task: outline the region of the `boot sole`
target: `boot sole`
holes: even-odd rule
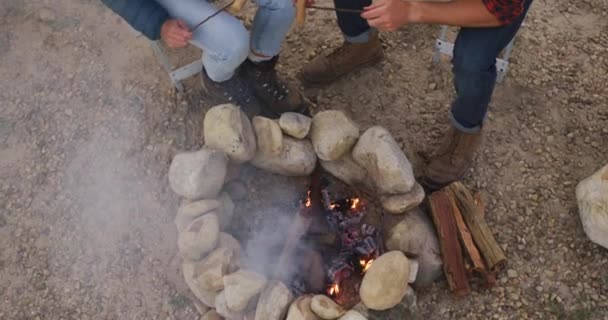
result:
[[[312,88],[319,88],[325,86],[334,82],[355,71],[376,65],[384,59],[384,54],[380,54],[380,55],[370,60],[356,66],[350,70],[344,73],[331,78],[327,78],[323,81],[313,81],[306,79],[302,71],[299,72],[299,77],[302,83],[305,87]]]

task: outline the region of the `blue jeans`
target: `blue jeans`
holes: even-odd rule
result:
[[[453,69],[456,98],[452,105],[450,115],[455,128],[465,132],[474,132],[480,129],[486,116],[493,92],[497,75],[496,66],[496,59],[500,53],[514,37],[519,29],[533,0],[526,0],[524,12],[517,20],[506,26],[490,28],[461,28],[455,43],[453,61]],[[364,42],[369,39],[370,27],[365,20],[357,14],[337,12],[338,24],[348,42]],[[344,8],[359,9],[371,4],[371,0],[334,0],[336,7]]]
[[[257,53],[270,57],[278,55],[282,43],[293,22],[295,15],[295,8],[292,0],[255,0],[259,7],[254,19],[251,34],[246,29],[241,21],[226,12],[222,12],[209,20],[194,31],[192,41],[203,50],[202,61],[208,76],[214,81],[220,82],[230,79],[239,65],[246,59],[251,50]],[[210,15],[217,11],[217,7],[204,0],[157,0],[169,13],[173,18],[181,19],[191,28]]]

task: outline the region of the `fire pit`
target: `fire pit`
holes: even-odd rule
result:
[[[319,112],[313,119],[294,113],[284,114],[279,121],[255,116],[252,122],[234,105],[221,105],[208,110],[204,123],[205,148],[176,155],[169,170],[169,180],[173,191],[190,200],[180,207],[175,221],[179,231],[178,246],[184,261],[184,277],[192,292],[201,303],[200,313],[209,313],[208,320],[216,313],[227,319],[267,320],[302,319],[366,319],[356,311],[345,312],[355,307],[364,314],[367,309],[386,310],[396,306],[411,289],[407,286],[417,278],[411,261],[400,250],[387,251],[380,218],[375,202],[379,200],[383,212],[392,215],[402,215],[418,206],[425,194],[413,178],[411,165],[388,131],[380,127],[369,128],[361,136],[358,126],[343,113],[338,111]],[[249,245],[244,246],[227,232],[234,213],[234,204],[228,195],[222,192],[229,163],[240,164],[247,162],[260,169],[285,176],[311,177],[310,189],[301,196],[299,208],[289,215],[288,227],[280,227],[285,236],[278,249],[276,243],[257,247],[280,254],[252,254]],[[246,256],[253,256],[271,267],[255,268],[247,263]],[[270,220],[267,225],[282,225]],[[394,243],[394,236],[389,236],[389,242]]]

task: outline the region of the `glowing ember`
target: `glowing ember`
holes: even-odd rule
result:
[[[333,203],[332,202],[329,206],[330,211],[331,210],[334,210],[335,209],[337,205]]]
[[[312,203],[311,196],[311,191],[309,190],[308,189],[307,196],[306,200],[304,204],[307,208],[311,207]]]
[[[364,260],[360,260],[359,262],[363,272],[365,273],[371,266],[373,262],[373,258],[372,260],[367,260],[369,261]]]
[[[353,199],[352,200],[351,209],[356,209],[360,201],[360,199],[359,198],[355,198]]]
[[[330,296],[335,296],[339,295],[340,291],[340,288],[338,284],[334,284],[330,286],[328,292]]]

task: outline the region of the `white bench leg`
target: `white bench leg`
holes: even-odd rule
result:
[[[184,88],[179,79],[174,78],[172,74],[174,71],[169,59],[162,49],[162,48],[157,41],[150,41],[150,45],[154,52],[159,62],[163,68],[168,74],[173,85],[179,92],[184,92]]]

